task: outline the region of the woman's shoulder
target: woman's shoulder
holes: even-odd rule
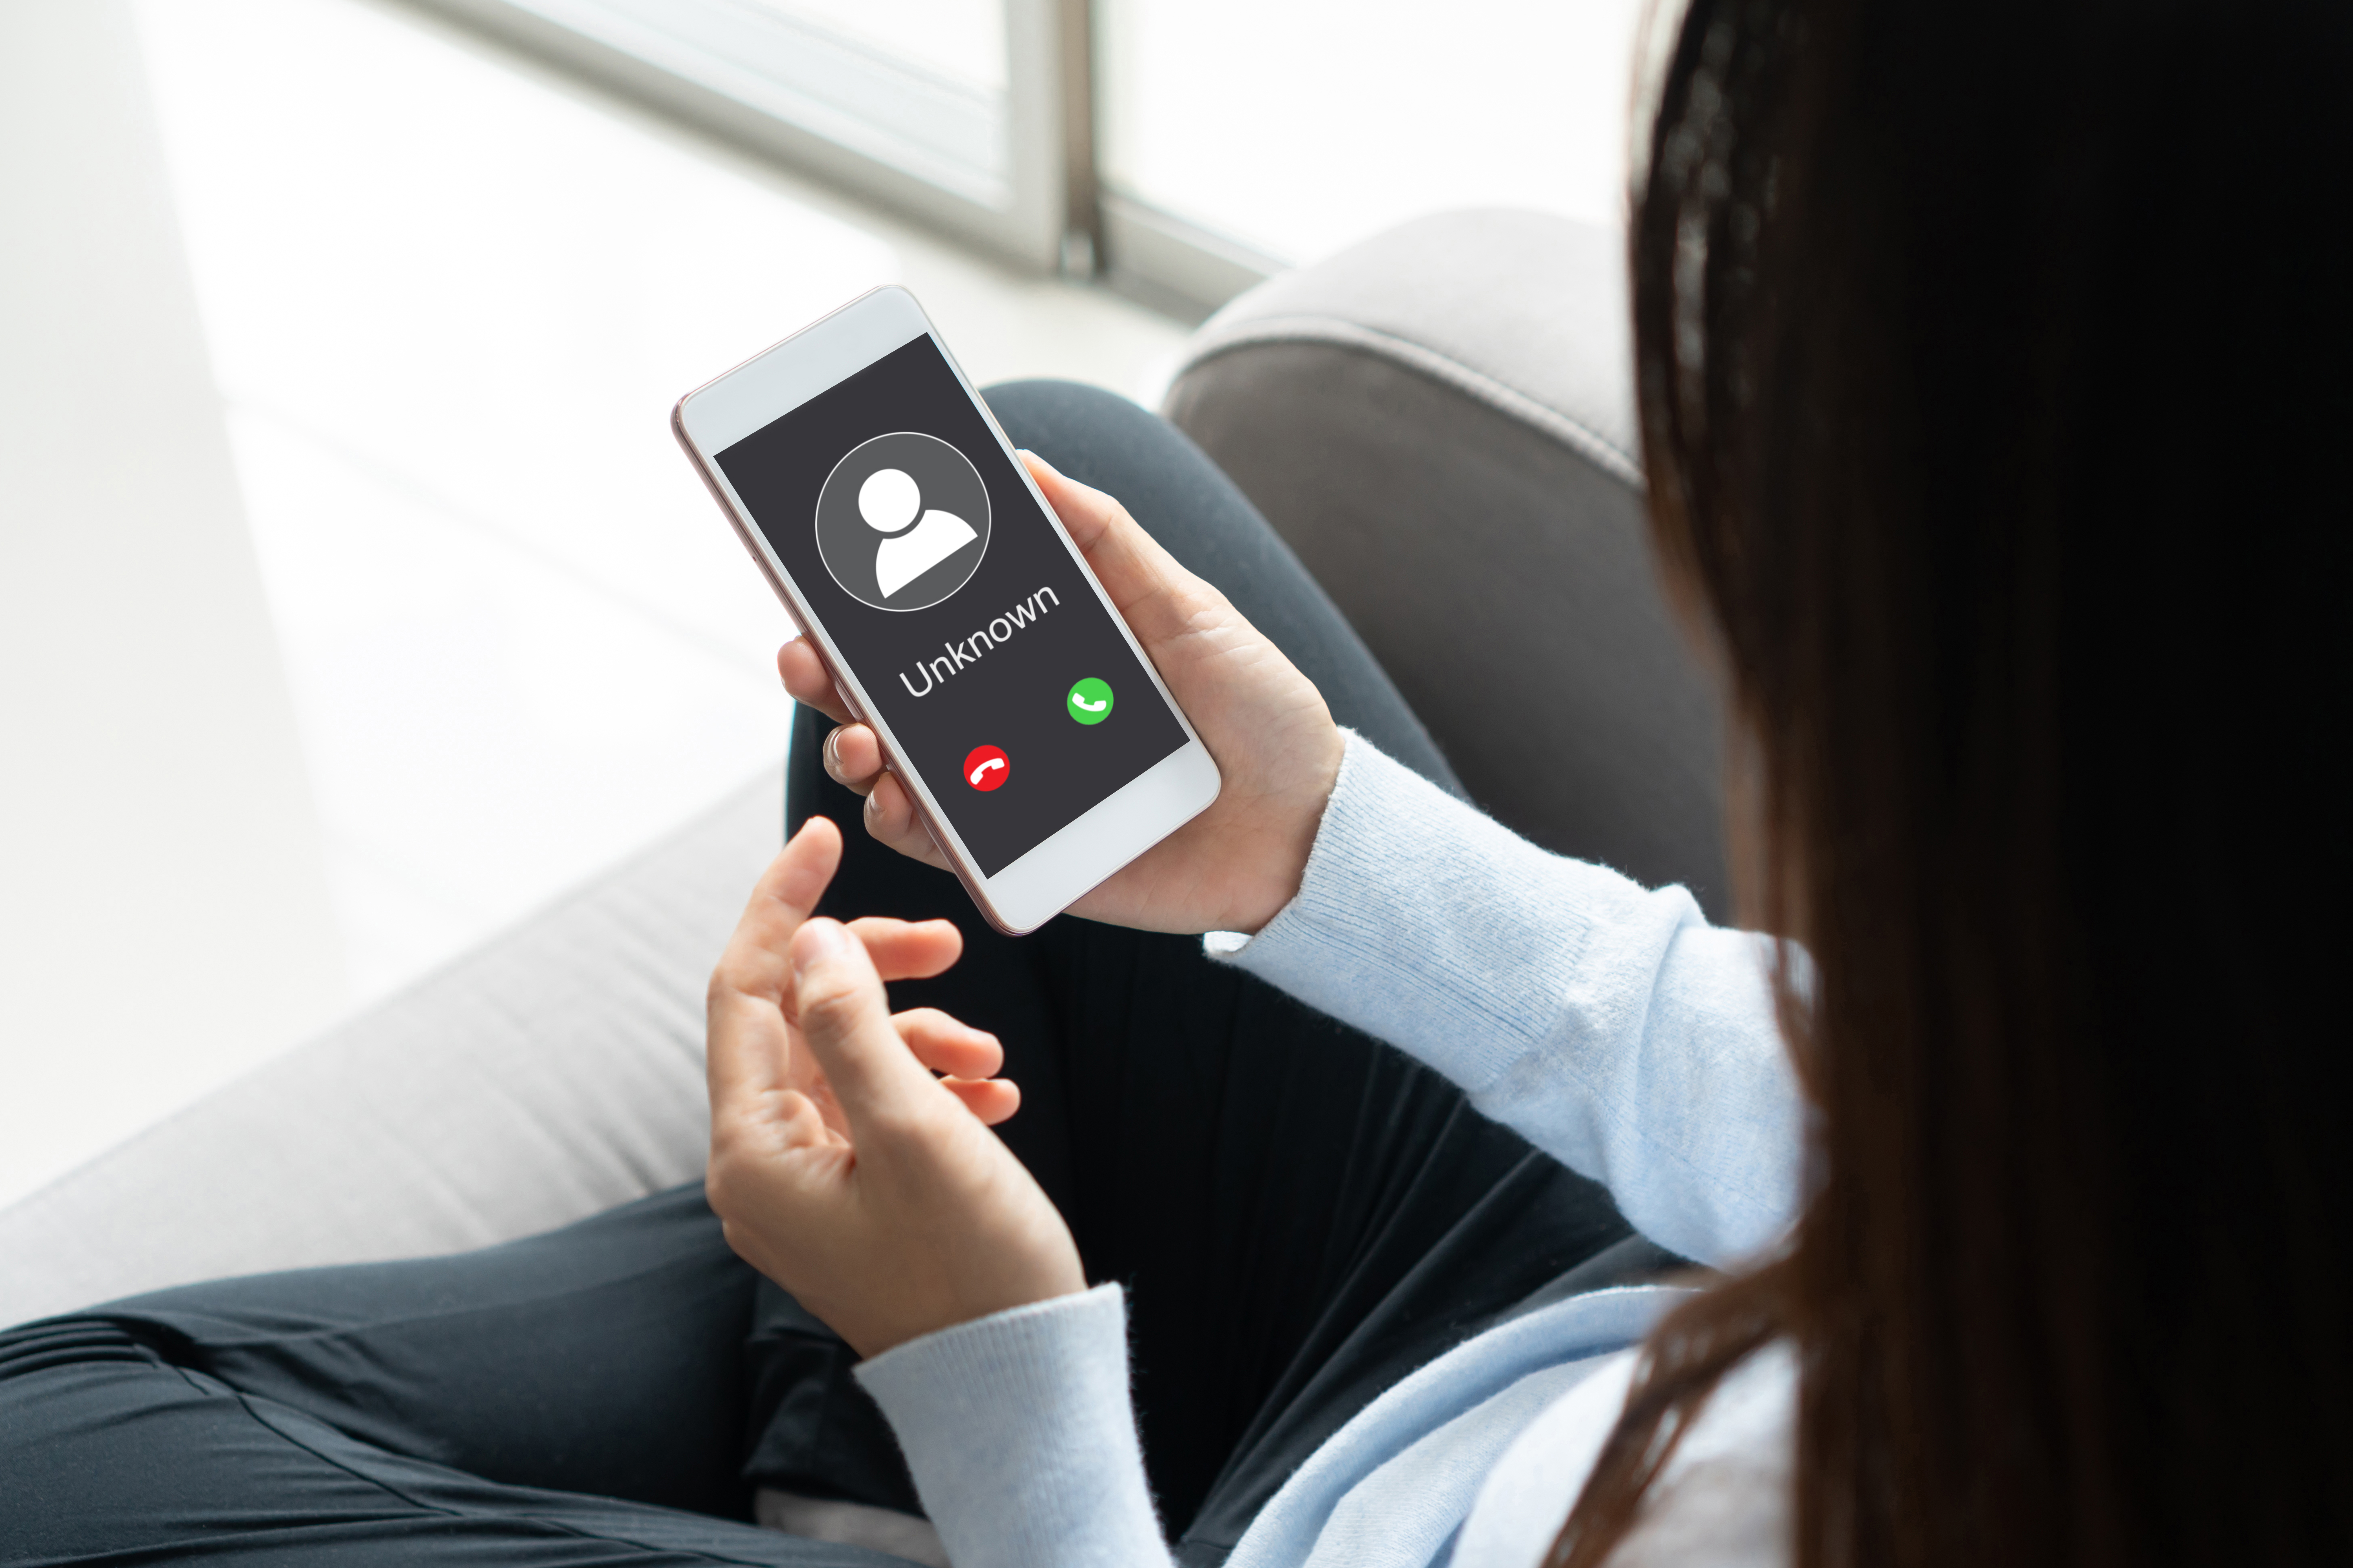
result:
[[[1646,1500],[1635,1526],[1611,1560],[1612,1568],[1780,1568],[1788,1562],[1795,1397],[1795,1359],[1786,1343],[1775,1343],[1735,1369],[1714,1392]]]
[[[1776,1343],[1733,1370],[1717,1387],[1647,1498],[1636,1527],[1611,1559],[1612,1568],[1781,1568],[1788,1559],[1795,1368],[1787,1346]],[[1534,1568],[1544,1561],[1624,1404],[1640,1353],[1630,1350],[1558,1398],[1503,1454],[1466,1521],[1452,1562],[1460,1568]]]

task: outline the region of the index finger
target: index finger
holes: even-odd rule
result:
[[[914,923],[889,917],[867,916],[849,921],[849,927],[866,948],[881,978],[887,982],[932,978],[952,967],[962,955],[963,933],[951,921],[936,918]]]
[[[780,646],[776,658],[778,672],[788,693],[797,701],[818,710],[840,724],[853,721],[828,669],[809,638],[802,635]]]
[[[849,922],[848,929],[860,940],[880,976],[885,982],[932,978],[953,967],[962,954],[963,935],[954,923],[941,918],[914,923],[886,917],[862,917]],[[779,997],[784,1017],[797,1022],[797,1003],[788,987]]]

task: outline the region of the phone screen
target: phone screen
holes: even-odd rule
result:
[[[1186,744],[1186,733],[929,335],[924,333],[715,456],[715,459],[985,874],[991,877]]]

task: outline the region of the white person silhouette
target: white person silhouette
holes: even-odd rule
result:
[[[910,474],[896,468],[882,468],[871,475],[860,488],[860,513],[869,526],[887,536],[877,548],[876,576],[880,594],[887,599],[978,536],[966,520],[941,510],[923,510],[920,489]]]

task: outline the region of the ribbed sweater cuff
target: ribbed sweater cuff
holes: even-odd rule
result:
[[[856,1376],[885,1413],[906,1457],[923,1502],[955,1568],[1058,1568],[1063,1564],[1163,1565],[1168,1561],[1146,1483],[1129,1393],[1124,1297],[1116,1285],[992,1315],[910,1342],[857,1366]]]

